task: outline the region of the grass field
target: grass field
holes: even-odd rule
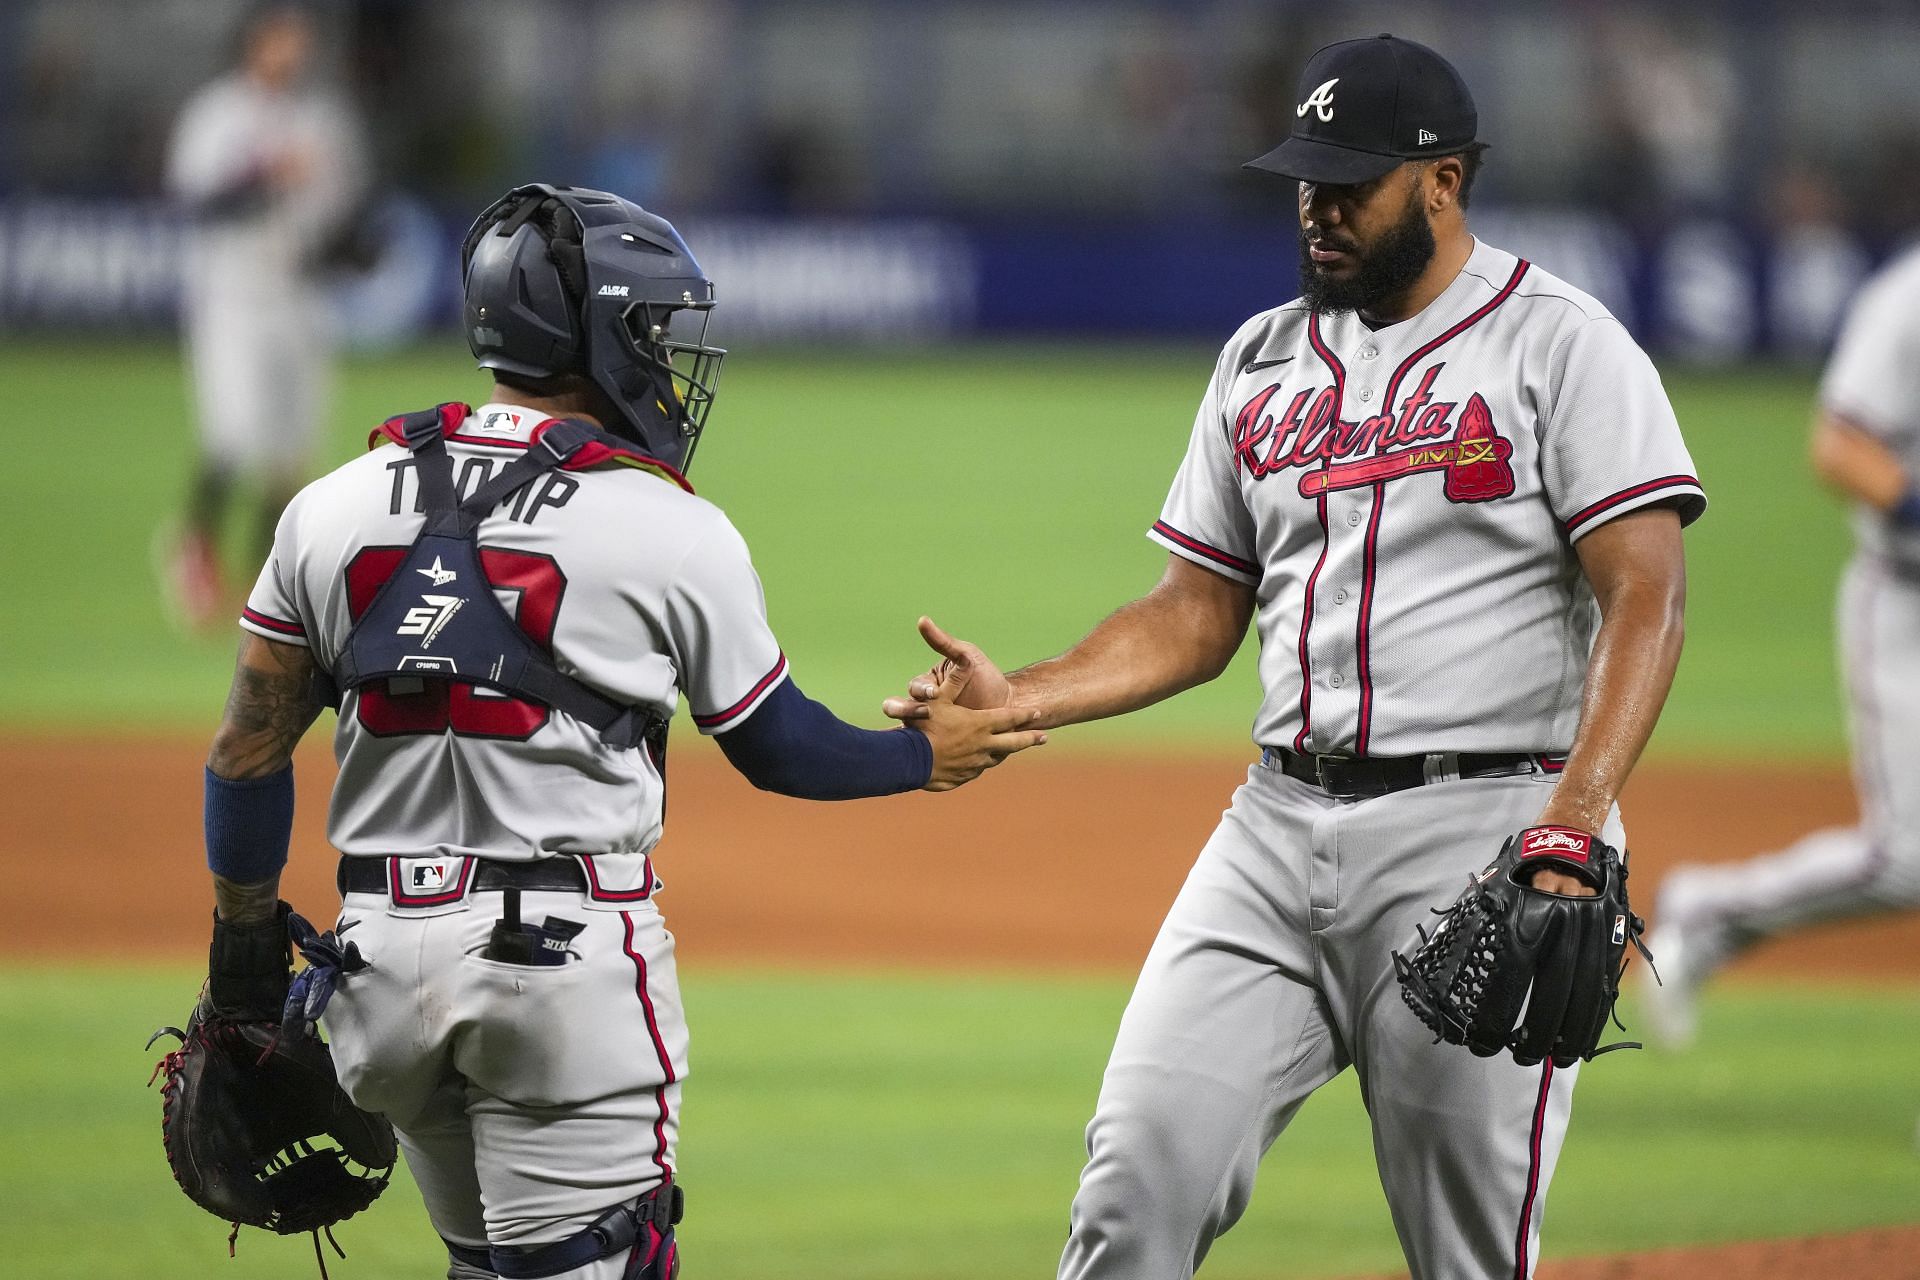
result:
[[[865,1280],[938,1280],[1052,1274],[1080,1158],[1080,1134],[1126,987],[1120,980],[978,979],[923,975],[702,975],[686,983],[697,1038],[681,1151],[693,1212],[684,1235],[690,1274],[713,1280],[829,1275]],[[1733,1240],[1911,1221],[1920,1190],[1910,1052],[1920,1029],[1920,994],[1796,990],[1726,994],[1709,1005],[1702,1048],[1683,1059],[1619,1053],[1587,1067],[1547,1223],[1551,1254],[1565,1257],[1687,1241]],[[0,1270],[31,1280],[187,1280],[207,1275],[286,1278],[312,1266],[307,1241],[245,1233],[235,1262],[222,1258],[224,1229],[174,1191],[158,1153],[158,1098],[139,1089],[155,1055],[139,1049],[151,1026],[173,1018],[194,974],[33,967],[0,974],[0,1061],[9,1117],[0,1129]],[[1400,1265],[1351,1075],[1318,1093],[1276,1148],[1247,1219],[1216,1248],[1205,1273],[1230,1280],[1390,1271]],[[436,1249],[409,1183],[343,1229],[343,1280],[395,1280],[436,1274]]]
[[[966,348],[944,354],[737,354],[694,472],[700,490],[723,505],[748,537],[767,588],[771,615],[805,689],[852,716],[864,716],[925,659],[912,620],[925,611],[1013,663],[1057,651],[1156,579],[1166,555],[1144,538],[1179,459],[1212,357],[1202,349],[1100,348]],[[175,514],[189,464],[188,404],[170,347],[11,344],[0,356],[18,440],[0,516],[0,607],[0,726],[43,727],[204,724],[215,711],[230,668],[230,640],[190,642],[167,629],[148,559],[153,531]],[[1766,369],[1673,375],[1669,384],[1713,507],[1688,538],[1692,579],[1688,652],[1655,752],[1830,755],[1842,742],[1830,653],[1830,591],[1847,542],[1841,510],[1813,488],[1802,459],[1810,376]],[[438,348],[350,364],[343,371],[327,459],[341,461],[362,446],[369,425],[392,413],[486,390],[460,351]],[[1258,697],[1250,646],[1221,681],[1123,722],[1076,731],[1075,742],[1123,748],[1136,743],[1243,741]]]
[[[1165,555],[1142,538],[1180,455],[1211,353],[1138,347],[866,355],[736,355],[694,479],[745,531],[766,582],[771,614],[805,688],[859,720],[925,660],[911,622],[926,611],[1010,662],[1054,652],[1157,577]],[[718,1280],[821,1274],[894,1280],[1051,1273],[1080,1156],[1080,1136],[1127,984],[1122,979],[743,973],[689,977],[695,1071],[680,1157],[695,1209],[685,1235],[692,1275]],[[1920,1198],[1913,1077],[1920,997],[1912,990],[1729,992],[1710,1004],[1703,1050],[1682,1060],[1616,1054],[1589,1069],[1548,1221],[1549,1252],[1560,1255],[1913,1221]],[[232,640],[186,640],[167,628],[148,560],[151,536],[174,513],[189,464],[187,405],[171,348],[11,342],[0,354],[16,446],[0,503],[0,731],[209,727],[230,669]],[[163,966],[58,968],[46,959],[0,972],[0,1272],[26,1277],[284,1277],[312,1266],[305,1243],[247,1234],[235,1263],[220,1258],[223,1230],[171,1188],[158,1153],[158,1098],[139,1089],[154,1056],[138,1048],[154,1025],[177,1018],[197,975]],[[1654,753],[1683,758],[1834,757],[1843,741],[1829,649],[1831,583],[1848,545],[1841,510],[1814,490],[1801,459],[1810,375],[1735,369],[1669,378],[1714,509],[1689,536],[1692,588],[1687,656]],[[1250,1217],[1209,1260],[1210,1277],[1310,1276],[1388,1270],[1399,1265],[1355,1091],[1346,1079],[1315,1097],[1270,1163]],[[485,390],[457,351],[437,348],[347,365],[326,455],[344,460],[384,415]],[[1257,693],[1249,650],[1223,680],[1149,713],[1075,732],[1069,748],[1126,752],[1243,743]],[[436,1274],[437,1256],[407,1185],[345,1231],[349,1280]]]

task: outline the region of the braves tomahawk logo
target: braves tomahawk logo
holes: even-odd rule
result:
[[[1427,368],[1416,387],[1396,406],[1386,406],[1375,416],[1352,422],[1337,419],[1338,392],[1332,385],[1297,391],[1279,416],[1269,411],[1282,385],[1272,384],[1249,400],[1235,420],[1233,443],[1235,466],[1259,480],[1281,470],[1301,469],[1297,488],[1303,497],[1316,498],[1329,492],[1371,485],[1429,471],[1444,471],[1443,495],[1457,503],[1478,503],[1508,496],[1515,492],[1511,442],[1500,435],[1485,399],[1476,392],[1462,405],[1432,398],[1432,388],[1445,365],[1443,361]]]

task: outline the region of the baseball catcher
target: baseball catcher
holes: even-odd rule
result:
[[[1482,1058],[1508,1051],[1524,1066],[1550,1058],[1559,1068],[1613,1049],[1640,1046],[1632,1041],[1598,1046],[1614,1008],[1629,942],[1652,964],[1641,938],[1644,926],[1628,905],[1626,865],[1615,849],[1587,833],[1564,827],[1538,826],[1509,837],[1495,861],[1477,875],[1452,906],[1435,912],[1441,920],[1410,958],[1394,953],[1393,960],[1406,1003],[1439,1040],[1465,1046]],[[1574,876],[1594,891],[1589,897],[1535,888],[1531,877],[1543,866]]]
[[[313,1026],[340,975],[367,967],[353,942],[342,944],[331,930],[320,935],[283,900],[269,921],[241,925],[215,919],[208,980],[185,1029],[162,1027],[147,1044],[171,1033],[181,1044],[155,1065],[154,1078],[164,1074],[162,1132],[167,1159],[178,1184],[196,1204],[231,1224],[230,1252],[242,1224],[286,1234],[312,1233],[323,1279],[327,1272],[318,1241],[322,1232],[344,1257],[329,1228],[370,1205],[385,1188],[396,1160],[396,1139],[386,1119],[353,1106],[337,1083],[331,1053]],[[309,962],[296,979],[290,971],[295,945]]]

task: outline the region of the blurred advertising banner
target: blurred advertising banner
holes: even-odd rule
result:
[[[144,328],[167,322],[177,306],[184,248],[179,226],[159,204],[31,200],[0,203],[0,321],[10,328]]]
[[[708,216],[688,218],[682,228],[719,289],[715,328],[729,342],[921,343],[974,336],[1155,337],[1217,342],[1249,315],[1295,296],[1295,244],[1291,229],[1264,222],[1144,222],[1088,225],[1022,220],[972,224],[944,219],[785,219]],[[1673,223],[1656,236],[1637,236],[1601,215],[1574,209],[1508,209],[1475,213],[1475,231],[1594,294],[1652,349],[1678,359],[1711,363],[1770,356],[1816,357],[1832,338],[1847,299],[1890,248],[1837,225],[1805,225],[1763,235],[1722,220]],[[26,199],[0,203],[0,326],[13,331],[121,332],[171,328],[181,292],[188,230],[162,204],[134,202]],[[392,345],[457,324],[459,223],[406,197],[394,197],[374,214],[376,253],[365,271],[331,279],[328,293],[344,341],[360,348]]]
[[[925,342],[974,330],[981,260],[969,237],[956,226],[936,221],[813,221],[695,218],[680,226],[717,291],[712,331],[719,342],[832,340],[876,344]]]

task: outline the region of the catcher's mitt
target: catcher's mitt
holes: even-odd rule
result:
[[[1496,860],[1470,882],[1431,933],[1420,929],[1422,944],[1410,958],[1394,952],[1393,959],[1407,1005],[1440,1040],[1465,1046],[1483,1058],[1508,1050],[1524,1066],[1549,1058],[1562,1067],[1616,1048],[1641,1047],[1636,1043],[1597,1044],[1613,1012],[1629,943],[1652,964],[1641,938],[1645,924],[1629,908],[1626,866],[1615,849],[1586,833],[1563,827],[1532,827],[1507,840]],[[1536,889],[1526,881],[1539,865],[1572,874],[1597,890],[1594,896],[1578,897]]]
[[[236,929],[216,921],[212,976],[185,1029],[162,1027],[147,1043],[171,1033],[182,1043],[155,1066],[154,1079],[164,1074],[162,1132],[167,1159],[177,1183],[196,1204],[234,1225],[230,1245],[243,1224],[285,1234],[312,1232],[317,1234],[367,1207],[384,1190],[396,1160],[395,1135],[385,1118],[356,1108],[339,1087],[328,1047],[311,1025],[338,975],[367,966],[354,945],[341,945],[331,931],[320,935],[283,903],[272,927],[280,930],[277,943],[263,924],[236,941]],[[310,963],[290,991],[286,939],[290,931]],[[284,1009],[270,1019],[244,1015],[263,1012],[260,1002],[275,986],[285,999]],[[251,969],[248,982],[234,984],[235,969]],[[250,1009],[231,998],[237,990],[253,1003]]]

